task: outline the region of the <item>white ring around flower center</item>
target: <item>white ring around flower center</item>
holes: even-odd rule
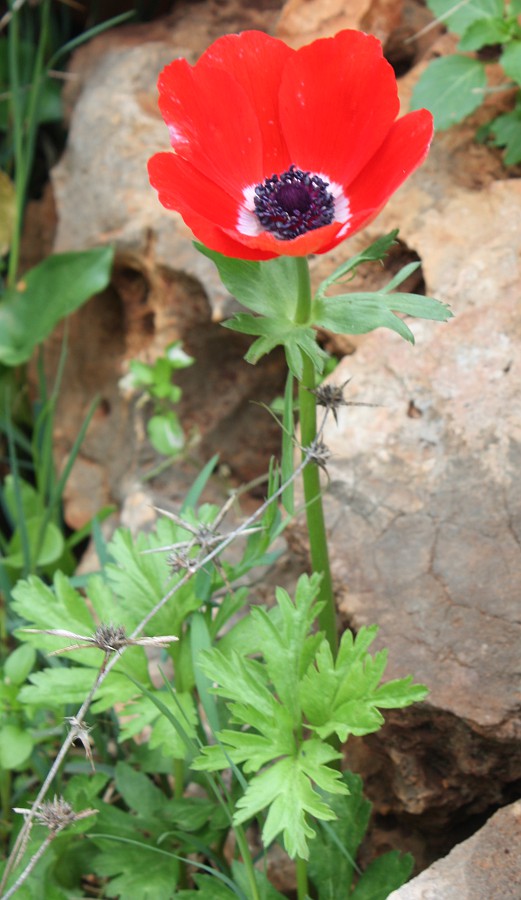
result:
[[[245,236],[254,237],[259,235],[265,231],[256,215],[254,201],[257,184],[247,186],[243,191],[244,202],[240,205],[237,223],[237,230]],[[310,173],[310,175],[319,177],[324,182],[334,201],[334,213],[333,222],[339,222],[343,225],[341,232],[347,231],[351,218],[349,202],[341,185],[332,181],[326,176],[320,173]]]

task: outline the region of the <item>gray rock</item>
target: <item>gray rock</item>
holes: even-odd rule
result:
[[[459,845],[446,857],[440,860],[400,889],[391,893],[388,900],[519,900],[521,896],[521,801],[500,810],[488,820],[485,826],[468,840]]]
[[[223,308],[231,300],[218,279],[213,264],[194,249],[191,233],[178,214],[162,207],[148,181],[147,160],[156,152],[169,149],[168,133],[157,107],[157,77],[163,67],[178,56],[194,57],[193,52],[166,41],[150,41],[136,46],[127,44],[121,35],[98,55],[96,65],[83,72],[84,84],[73,109],[66,152],[51,174],[58,212],[58,227],[55,242],[55,252],[83,249],[94,245],[115,243],[119,254],[134,254],[140,262],[154,267],[167,266],[170,271],[189,275],[205,285],[216,318],[222,318]]]

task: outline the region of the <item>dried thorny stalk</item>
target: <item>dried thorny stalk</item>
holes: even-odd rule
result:
[[[32,857],[27,865],[16,881],[8,891],[2,895],[2,900],[8,900],[22,885],[31,873],[50,844],[63,829],[81,820],[96,814],[97,809],[87,809],[75,812],[68,802],[61,797],[54,796],[54,800],[33,805],[31,809],[14,808],[14,812],[21,814],[25,817],[24,831],[24,839],[19,848],[13,866],[25,851],[30,835],[33,821],[47,828],[49,833]]]
[[[163,646],[178,639],[174,636],[140,637],[141,633],[152,619],[185,584],[199,571],[218,558],[231,543],[238,538],[252,532],[252,527],[264,514],[270,505],[275,502],[311,461],[324,469],[329,453],[322,441],[322,434],[328,414],[342,404],[339,399],[334,406],[327,404],[323,419],[315,439],[309,447],[302,449],[302,459],[289,478],[259,507],[235,529],[224,535],[215,531],[235,499],[235,494],[226,502],[213,523],[213,527],[196,528],[179,519],[181,525],[194,535],[189,548],[199,548],[198,554],[190,558],[181,578],[158,602],[146,615],[130,635],[126,637],[123,627],[100,625],[94,635],[86,636],[59,629],[43,632],[72,639],[78,642],[54,653],[91,647],[103,650],[105,656],[95,681],[75,716],[69,717],[70,729],[30,809],[22,811],[25,820],[6,865],[0,887],[3,892],[10,875],[21,859],[26,848],[33,822],[40,821],[41,811],[45,806],[44,799],[71,745],[79,739],[92,763],[88,730],[84,724],[84,719],[98,689],[128,646],[143,645]],[[12,887],[0,899],[8,900],[25,880],[58,832],[52,830]],[[159,510],[177,521],[175,514]],[[84,812],[76,815],[86,817]],[[164,547],[165,552],[173,547]]]

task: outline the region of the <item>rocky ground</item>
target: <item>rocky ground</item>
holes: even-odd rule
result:
[[[427,163],[409,180],[365,233],[312,264],[315,279],[330,272],[341,259],[397,226],[402,240],[387,270],[416,258],[422,265],[415,288],[450,304],[456,317],[445,325],[414,321],[415,348],[383,331],[352,339],[323,339],[342,359],[332,378],[339,384],[350,378],[349,399],[377,405],[346,407],[325,436],[333,455],[324,487],[340,622],[355,627],[376,621],[381,626],[380,645],[389,647],[389,677],[412,673],[431,688],[428,703],[390,716],[381,733],[348,745],[348,763],[362,773],[376,809],[368,855],[395,845],[413,851],[421,870],[471,835],[475,835],[392,897],[397,900],[521,898],[521,834],[519,801],[521,782],[520,606],[521,554],[520,304],[521,184],[518,171],[503,168],[500,153],[474,143],[475,126],[491,113],[485,109],[463,125],[437,136]],[[128,26],[97,38],[73,56],[68,92],[70,130],[67,146],[44,199],[32,209],[25,255],[116,243],[117,261],[111,289],[88,303],[69,323],[69,354],[55,447],[59,458],[65,458],[94,394],[103,398],[68,487],[66,514],[71,527],[79,527],[104,504],[114,500],[132,523],[145,507],[141,476],[156,462],[144,438],[143,413],[119,385],[130,358],[152,359],[178,337],[198,363],[178,376],[185,395],[180,411],[186,429],[199,432],[198,459],[219,451],[225,469],[239,482],[260,475],[279,442],[277,427],[251,400],[268,402],[281,391],[285,368],[277,353],[255,368],[242,363],[245,341],[217,324],[234,308],[207,260],[195,252],[181,218],[162,209],[148,183],[145,160],[165,145],[164,125],[157,112],[155,83],[159,69],[177,54],[194,60],[217,35],[250,27],[266,30],[297,46],[349,26],[376,33],[397,70],[404,108],[420,71],[431,56],[452,51],[455,41],[438,26],[424,31],[431,18],[424,5],[407,0],[293,0],[252,4],[235,0],[177,4],[172,14],[149,25]],[[148,488],[156,496],[180,497],[193,472],[187,465],[176,467]],[[286,578],[304,548],[296,526],[284,565]],[[46,349],[50,371],[55,363],[61,342],[57,333]],[[376,270],[363,277],[364,287],[390,274]]]

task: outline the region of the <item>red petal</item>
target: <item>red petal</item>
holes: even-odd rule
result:
[[[433,117],[426,109],[407,114],[395,123],[385,141],[354,182],[345,189],[352,216],[347,231],[343,233],[342,238],[359,230],[371,221],[383,207],[392,195],[427,156],[433,133]]]
[[[236,258],[257,259],[266,259],[278,254],[246,247],[242,242],[234,240],[227,232],[234,232],[236,227],[238,212],[237,202],[185,160],[173,153],[158,153],[149,160],[148,169],[151,184],[158,192],[160,202],[167,208],[178,211],[187,225],[193,232],[195,237],[211,249]]]
[[[158,84],[160,95],[159,106],[170,131],[171,142],[176,152],[234,196],[240,198],[244,187],[262,179],[262,156],[261,133],[255,112],[244,89],[227,71],[208,65],[191,67],[185,60],[176,60],[164,69],[159,78]]]
[[[216,184],[195,168],[188,162],[176,154],[169,152],[154,155],[149,161],[148,166],[150,182],[158,192],[160,201],[165,207],[182,211],[186,207],[211,220],[218,226],[231,229],[236,227],[238,216],[238,203],[221,186]]]
[[[261,133],[263,162],[263,170],[261,179],[286,170],[291,162],[279,122],[278,97],[283,68],[288,59],[296,53],[281,41],[257,31],[249,31],[238,34],[228,35],[216,40],[203,55],[197,65],[197,69],[204,69],[208,66],[221,68],[228,72],[242,87],[247,94],[258,121]],[[228,100],[228,109],[232,108]]]
[[[283,240],[278,239],[268,232],[263,232],[257,236],[253,237],[238,235],[242,243],[251,250],[260,251],[267,254],[265,258],[270,258],[278,256],[304,256],[312,254],[325,252],[324,246],[329,248],[336,245],[339,241],[334,240],[336,234],[341,227],[341,223],[334,223],[312,230],[292,240]]]
[[[318,40],[300,49],[288,60],[283,73],[280,95],[280,113],[283,130],[293,163],[302,168],[325,174],[329,179],[345,185],[353,180],[384,140],[396,117],[399,107],[394,71],[383,57],[380,42],[374,37],[355,31],[342,31],[333,38]]]

